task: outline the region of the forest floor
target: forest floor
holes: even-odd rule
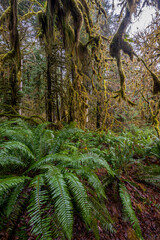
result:
[[[126,184],[127,189],[130,194],[133,208],[135,211],[141,227],[142,233],[144,240],[160,240],[160,187],[158,191],[158,189],[150,185],[145,185],[137,183],[139,185],[139,189],[131,187],[130,183]],[[106,205],[114,221],[114,229],[117,231],[114,233],[110,233],[103,230],[99,226],[100,236],[100,240],[138,240],[132,227],[129,221],[124,220],[122,209],[123,208],[120,199],[116,197],[115,191],[109,185],[106,191],[107,193],[107,201]],[[74,226],[74,233],[73,240],[95,240],[93,233],[86,231],[84,224],[80,220],[76,219],[76,222]],[[154,157],[146,159],[145,160],[146,165],[153,164],[160,165],[160,163]],[[129,173],[130,177],[130,180],[135,181],[132,177],[132,171],[136,171],[136,167],[133,166],[131,172]],[[106,173],[102,171],[98,173],[99,177]]]

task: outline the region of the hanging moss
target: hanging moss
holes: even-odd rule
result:
[[[83,14],[83,17],[85,24],[86,31],[89,35],[90,37],[91,33],[91,28],[93,27],[93,23],[91,18],[90,15],[90,11],[87,3],[86,0],[80,0],[82,1],[78,1],[79,6]]]
[[[44,12],[40,11],[37,13],[38,20],[40,27],[39,37],[42,38],[43,38],[43,37],[46,33],[46,27],[47,23],[46,14]]]
[[[102,5],[100,0],[95,0],[95,2],[97,6],[97,7],[99,10],[99,12],[102,12],[106,18],[107,20],[107,15],[105,10]]]
[[[65,49],[72,48],[75,40],[74,29],[73,31],[72,27],[66,22],[61,23],[63,24],[62,29],[63,27],[63,40]]]
[[[89,16],[86,11],[86,10],[80,1],[78,1],[78,4],[83,14],[83,18],[85,25],[86,32],[89,34],[89,38],[91,35],[91,21]]]
[[[70,11],[72,15],[73,19],[74,28],[75,34],[75,42],[78,44],[80,37],[80,31],[82,26],[83,18],[82,12],[78,6],[77,1],[75,0],[68,0],[67,2],[66,0],[66,5],[67,3],[70,7]]]
[[[131,18],[131,16],[134,11],[135,6],[136,2],[135,0],[129,0],[127,1],[128,5],[127,6],[125,15],[118,29],[111,42],[110,47],[110,55],[117,60],[117,64],[120,80],[120,90],[114,93],[118,93],[113,97],[116,98],[120,97],[124,100],[131,105],[135,105],[132,101],[128,99],[125,92],[126,88],[125,81],[125,76],[124,72],[122,68],[121,57],[121,50],[130,57],[131,61],[133,61],[134,52],[132,47],[128,42],[124,40],[124,35]]]

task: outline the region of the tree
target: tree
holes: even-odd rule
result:
[[[2,69],[4,68],[5,64],[9,64],[9,71],[8,78],[10,93],[9,93],[7,105],[9,105],[14,108],[18,108],[16,110],[20,109],[19,108],[19,101],[20,103],[19,96],[19,87],[21,76],[21,57],[20,46],[18,29],[17,22],[17,1],[15,0],[10,0],[9,5],[9,6],[2,15],[0,19],[0,25],[2,26],[2,23],[5,27],[3,28],[2,28],[2,32],[6,30],[5,28],[6,27],[7,27],[8,33],[8,38],[9,50],[8,52],[1,55],[1,59]],[[10,110],[12,109],[7,109]]]

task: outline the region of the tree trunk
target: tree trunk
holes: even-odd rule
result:
[[[51,81],[51,58],[49,53],[47,56],[47,121],[52,122],[53,118],[52,117],[52,96]]]

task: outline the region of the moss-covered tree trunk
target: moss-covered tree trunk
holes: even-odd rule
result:
[[[8,1],[9,5],[0,18],[0,26],[2,30],[3,33],[6,33],[4,41],[6,41],[9,50],[1,55],[0,60],[1,72],[4,73],[3,76],[4,81],[2,95],[5,95],[2,98],[3,109],[7,112],[14,114],[18,112],[20,103],[21,97],[20,98],[19,88],[21,77],[21,58],[20,45],[18,29],[17,10],[17,0],[12,0]],[[7,71],[8,68],[8,73]]]
[[[9,79],[11,94],[11,106],[16,108],[17,110],[19,107],[20,98],[19,93],[19,86],[21,71],[21,57],[20,50],[19,37],[17,23],[17,0],[10,0],[10,4],[11,8],[9,23],[10,38],[11,50],[15,52],[14,53],[12,60],[11,59],[12,62],[10,66],[10,75]]]
[[[47,121],[52,122],[53,118],[52,117],[52,92],[51,83],[52,85],[51,80],[51,58],[50,54],[48,54],[46,60],[47,58],[47,105],[46,103],[47,107]]]
[[[10,51],[4,55],[2,60],[3,64],[3,67],[5,67],[7,63],[9,66],[8,88],[6,95],[6,99],[7,99],[5,110],[13,110],[13,107],[18,113],[19,108],[20,100],[19,86],[21,77],[21,59],[20,46],[18,30],[17,9],[17,0],[10,0],[10,4],[9,8],[10,10],[8,15],[8,19],[6,18],[8,22],[6,24],[8,25],[9,35],[9,41]],[[12,112],[15,113],[15,111]]]

